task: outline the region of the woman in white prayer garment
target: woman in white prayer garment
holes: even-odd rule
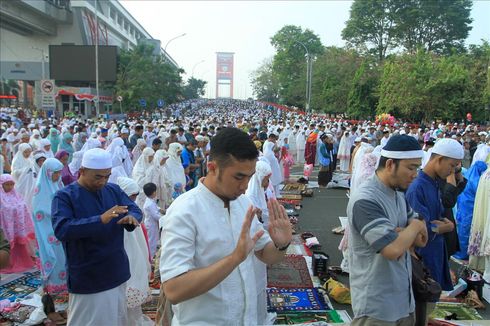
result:
[[[155,167],[153,161],[155,153],[153,149],[149,148],[145,148],[142,154],[139,158],[134,167],[132,173],[132,178],[138,185],[141,190],[146,183],[152,182],[155,178]],[[143,207],[146,197],[142,190],[136,199],[136,203],[139,207]]]
[[[265,230],[268,230],[269,220],[269,215],[267,203],[266,191],[269,185],[269,178],[271,177],[272,171],[270,165],[266,162],[260,160],[256,162],[255,173],[250,180],[245,194],[250,200],[255,208],[258,209],[257,215],[262,222]],[[254,268],[256,280],[258,299],[257,306],[258,325],[263,325],[267,324],[267,294],[266,290],[267,282],[267,269],[264,263],[254,256]]]
[[[167,171],[173,187],[178,183],[185,185],[186,183],[186,179],[185,174],[180,155],[181,155],[183,148],[179,143],[171,143],[168,150],[169,158],[167,162],[165,167]]]

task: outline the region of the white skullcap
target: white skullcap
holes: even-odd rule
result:
[[[127,128],[123,128],[121,131],[121,133],[129,133],[129,130]]]
[[[195,139],[197,142],[201,142],[205,140],[204,136],[200,135],[197,135],[195,138]]]
[[[117,179],[117,183],[125,193],[129,196],[137,194],[141,191],[140,190],[137,184],[133,179],[126,177],[120,177]]]
[[[81,166],[85,168],[99,170],[112,168],[112,158],[110,153],[102,149],[98,148],[95,148],[88,150],[84,153],[82,161]]]
[[[456,140],[447,138],[443,138],[436,142],[432,149],[432,153],[440,155],[446,157],[454,159],[461,160],[464,158],[464,150],[462,145]]]

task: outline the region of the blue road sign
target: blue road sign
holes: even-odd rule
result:
[[[146,107],[147,104],[145,99],[141,99],[139,100],[140,106],[145,107]]]
[[[159,99],[157,102],[157,106],[161,108],[163,107],[165,103],[163,99]]]

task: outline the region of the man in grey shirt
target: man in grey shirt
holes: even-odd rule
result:
[[[423,152],[415,138],[405,135],[391,137],[383,150],[376,173],[351,195],[347,210],[350,231],[349,238],[349,250],[350,281],[353,309],[355,317],[351,324],[355,326],[379,325],[413,325],[415,304],[411,285],[412,271],[410,255],[408,251],[411,246],[425,246],[427,235],[425,223],[419,220],[416,215],[407,204],[404,195],[401,191],[406,190],[417,175],[417,170],[421,163]]]

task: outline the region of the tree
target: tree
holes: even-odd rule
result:
[[[379,89],[380,96],[377,109],[377,113],[392,113],[398,117],[408,117],[414,121],[429,121],[436,118],[447,119],[462,118],[460,109],[464,102],[464,93],[468,85],[468,72],[458,59],[454,57],[440,57],[420,49],[415,55],[405,54],[385,63]]]
[[[348,109],[347,110],[348,115],[355,118],[368,118],[372,119],[374,117],[378,100],[377,90],[379,82],[379,67],[367,59],[365,59],[357,70],[351,84],[347,100]]]
[[[277,32],[271,39],[271,43],[276,49],[272,64],[272,69],[279,82],[279,94],[281,103],[294,106],[304,107],[306,96],[306,69],[305,46],[311,56],[314,57],[323,53],[323,47],[318,36],[308,29],[303,30],[300,26],[286,25]]]
[[[351,84],[357,69],[361,63],[362,59],[356,51],[337,47],[326,47],[324,53],[318,57],[314,64],[313,71],[312,102],[312,106],[329,113],[345,113],[347,110],[347,100]]]
[[[183,94],[185,99],[194,99],[199,98],[205,94],[205,89],[207,82],[203,80],[197,79],[193,77],[192,77],[188,79],[187,83],[184,87],[183,90]]]
[[[387,51],[395,46],[394,39],[396,33],[395,24],[396,12],[399,5],[399,0],[355,0],[351,6],[350,15],[345,27],[342,32],[342,38],[347,41],[349,45],[352,45],[358,48],[367,48],[369,52],[375,54],[380,62],[386,57]]]
[[[467,37],[469,32],[472,28],[470,25],[472,21],[470,17],[472,2],[471,0],[434,0],[430,1],[424,0],[400,0],[396,14],[394,15],[396,34],[395,38],[398,45],[404,47],[409,53],[415,53],[419,48],[440,53],[450,53],[451,49],[456,48],[460,50],[464,48],[464,41]]]
[[[279,100],[279,81],[277,76],[273,70],[272,58],[264,60],[262,64],[251,74],[251,81],[254,95],[258,100],[277,103]]]
[[[121,95],[124,99],[123,104],[126,108],[134,108],[139,107],[139,99],[145,99],[150,109],[156,106],[156,102],[161,99],[170,104],[182,99],[182,69],[177,69],[165,61],[162,56],[153,56],[153,46],[142,44],[132,50],[120,52],[119,65],[115,89],[117,95]]]

